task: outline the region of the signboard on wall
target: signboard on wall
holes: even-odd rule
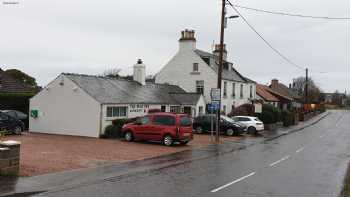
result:
[[[145,104],[130,104],[129,111],[129,113],[141,113],[139,114],[147,113],[148,109],[149,109],[149,105]]]
[[[255,113],[262,113],[262,104],[258,103],[256,103],[255,105],[254,103]]]
[[[221,90],[217,88],[212,88],[211,91],[211,100],[214,101],[220,101],[221,99]]]

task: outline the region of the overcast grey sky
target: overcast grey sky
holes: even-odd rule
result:
[[[138,58],[142,58],[147,67],[147,74],[155,74],[177,52],[180,31],[187,28],[196,30],[197,47],[210,52],[212,43],[219,41],[219,30],[220,0],[149,0],[145,1],[107,0],[10,0],[20,2],[15,5],[8,5],[1,3],[8,0],[0,0],[0,65],[3,69],[18,68],[38,79],[39,85],[45,85],[62,72],[69,72],[91,74],[101,74],[105,69],[118,68],[123,69],[123,74],[131,74],[133,65]],[[350,64],[350,20],[337,21],[333,20],[320,20],[271,15],[244,10],[240,11],[252,23],[261,34],[283,53],[299,65],[309,67],[311,75],[324,91],[330,92],[350,90]],[[244,23],[241,19],[235,19],[229,22],[229,26],[226,30],[226,42],[228,50],[228,58],[236,64],[236,68],[243,74],[260,83],[266,84],[273,78],[277,78],[287,84],[294,78],[305,74],[304,72],[291,66],[270,50]],[[281,0],[232,0],[232,2],[247,6],[271,10],[338,17],[350,17],[350,0],[284,0],[282,4]],[[228,14],[235,14],[233,10],[228,7]]]

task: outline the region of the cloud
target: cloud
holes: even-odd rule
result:
[[[177,52],[179,33],[185,28],[195,28],[199,48],[210,51],[212,42],[218,41],[219,31],[220,2],[207,0],[189,0],[166,1],[156,0],[142,1],[100,0],[51,1],[39,0],[24,1],[20,0],[18,5],[0,5],[0,24],[1,28],[0,45],[0,64],[4,68],[16,67],[36,77],[41,85],[45,85],[62,72],[72,72],[92,74],[99,74],[108,68],[117,67],[123,69],[123,75],[132,73],[131,67],[138,58],[142,58],[147,66],[147,74],[154,74]],[[310,68],[310,75],[314,76],[325,91],[344,90],[348,88],[343,84],[350,84],[350,79],[343,74],[350,71],[348,64],[350,59],[346,52],[349,51],[350,41],[347,37],[350,33],[350,21],[335,21],[315,20],[276,16],[240,10],[265,38],[292,60],[301,65]],[[294,78],[305,74],[302,71],[290,66],[274,53],[246,26],[240,18],[229,21],[229,26],[226,30],[226,41],[230,59],[235,62],[239,71],[256,81],[266,83],[273,78],[278,78],[287,84]],[[273,0],[264,1],[256,0],[241,0],[236,2],[246,6],[279,11],[341,17],[347,15],[347,9],[350,5],[347,1],[327,1],[320,2],[315,0],[303,1],[288,0],[281,2]],[[232,10],[228,8],[228,14],[235,14]],[[319,72],[328,72],[319,76]]]

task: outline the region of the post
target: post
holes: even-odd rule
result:
[[[306,68],[306,73],[305,88],[305,104],[308,104],[309,100],[308,99],[308,87],[309,89],[308,85],[309,81],[308,76],[308,68]]]
[[[226,0],[222,0],[222,5],[221,22],[221,26],[220,41],[220,45],[219,62],[218,75],[217,88],[220,89],[220,97],[218,113],[217,118],[217,122],[216,126],[217,126],[216,136],[216,140],[217,144],[219,142],[220,128],[220,124],[221,100],[221,89],[222,77],[223,59],[224,41],[224,37],[225,21],[226,9],[225,11],[226,5]]]

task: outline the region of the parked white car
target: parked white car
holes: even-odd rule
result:
[[[246,131],[250,134],[256,134],[260,131],[264,130],[264,126],[263,122],[256,117],[248,116],[234,116],[233,119],[234,121],[239,122],[245,125],[246,125]]]

